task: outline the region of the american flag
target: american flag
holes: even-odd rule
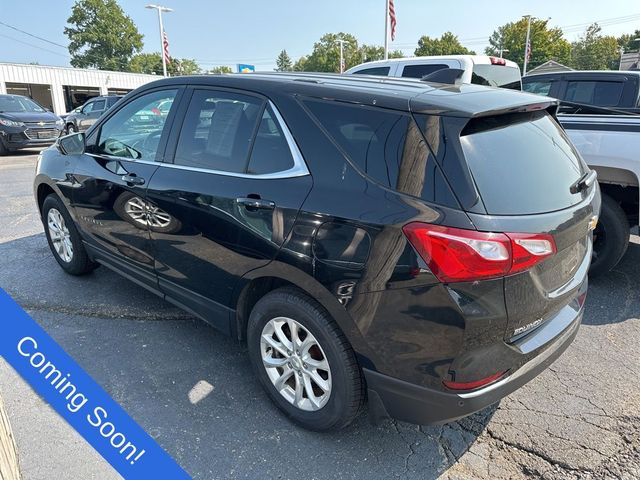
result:
[[[389,13],[391,29],[391,41],[395,40],[395,35],[397,20],[396,22],[396,17],[394,4],[394,0],[389,0]]]
[[[163,47],[163,51],[162,53],[166,64],[169,64],[171,58],[169,52],[169,45],[168,38],[166,32],[163,31],[163,37],[162,41]]]
[[[526,45],[526,49],[525,54],[527,61],[529,61],[531,60],[532,52],[531,44],[531,40],[529,39],[528,43]]]

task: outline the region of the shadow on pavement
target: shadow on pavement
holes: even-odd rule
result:
[[[586,311],[583,321],[584,325],[602,325],[622,322],[630,318],[640,318],[640,312],[640,277],[638,273],[640,265],[640,244],[631,242],[627,251],[616,267],[610,272],[598,277],[589,279],[590,283],[587,300]]]
[[[495,407],[449,425],[424,427],[388,421],[378,426],[370,425],[366,412],[342,432],[323,434],[309,432],[291,424],[268,399],[251,371],[245,346],[219,333],[208,325],[181,312],[134,284],[103,268],[85,277],[70,277],[61,271],[49,252],[44,235],[40,234],[0,244],[0,286],[12,294],[67,352],[91,375],[195,478],[330,478],[336,476],[343,478],[433,478],[445,471],[467,451],[492,417]]]

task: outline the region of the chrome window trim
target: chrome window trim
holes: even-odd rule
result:
[[[275,119],[280,127],[284,135],[290,150],[294,163],[293,167],[287,170],[263,174],[253,174],[237,172],[231,172],[205,168],[177,165],[173,163],[157,162],[160,166],[170,168],[198,172],[220,175],[239,178],[264,179],[275,179],[292,178],[305,176],[310,174],[301,152],[282,116],[274,104],[268,99],[268,105],[274,113]]]
[[[294,163],[293,167],[287,170],[263,174],[253,174],[223,171],[212,169],[178,165],[172,163],[157,161],[144,160],[100,154],[87,154],[93,157],[101,157],[119,161],[125,161],[144,164],[157,165],[157,166],[182,170],[220,175],[239,178],[264,179],[277,179],[292,178],[310,175],[310,174],[301,152],[282,116],[274,104],[268,99],[268,105],[272,110],[288,144]]]

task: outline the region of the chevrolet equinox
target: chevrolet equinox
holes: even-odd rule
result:
[[[449,422],[489,406],[535,377],[560,355],[575,337],[583,314],[592,241],[601,201],[596,180],[555,120],[556,101],[520,92],[472,85],[456,86],[401,79],[311,74],[249,74],[167,78],[150,83],[129,94],[85,132],[63,137],[39,157],[34,188],[48,242],[56,261],[69,274],[82,276],[101,264],[206,321],[224,333],[245,342],[257,378],[276,405],[290,418],[311,430],[341,429],[354,419],[367,399],[375,418],[390,417],[416,423]],[[140,120],[141,114],[162,103],[167,112],[152,122]]]

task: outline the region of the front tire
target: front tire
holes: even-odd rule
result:
[[[86,274],[97,268],[97,264],[90,260],[85,249],[78,231],[72,219],[65,206],[58,196],[51,194],[43,201],[42,214],[42,219],[48,243],[55,259],[65,272],[75,276]]]
[[[78,131],[74,124],[71,123],[67,125],[65,131],[66,129],[66,134],[70,134],[77,133]]]
[[[291,419],[305,428],[317,431],[338,430],[347,426],[356,418],[364,401],[364,383],[353,349],[335,322],[317,302],[296,289],[287,287],[273,291],[259,300],[251,312],[247,329],[249,356],[258,379],[276,405]]]
[[[597,276],[606,273],[615,267],[625,253],[629,244],[630,228],[628,220],[625,213],[617,202],[612,198],[603,194],[600,217],[596,228],[594,232],[594,243],[593,256],[589,272],[591,276]]]

